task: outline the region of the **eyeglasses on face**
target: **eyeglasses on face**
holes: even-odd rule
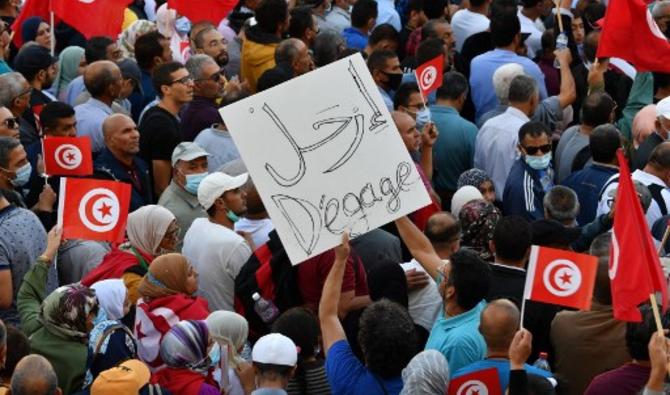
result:
[[[173,81],[168,85],[179,84],[186,85],[194,81],[193,78],[189,75],[182,78]]]
[[[544,154],[550,152],[552,147],[550,143],[545,145],[539,146],[522,146],[527,154],[530,155],[534,155],[538,153],[540,151]]]
[[[14,117],[10,117],[1,122],[1,124],[10,129],[19,129],[19,119]]]

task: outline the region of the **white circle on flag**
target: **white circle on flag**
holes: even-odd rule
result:
[[[579,268],[574,262],[564,259],[558,259],[551,262],[545,269],[543,273],[543,281],[546,288],[553,294],[560,297],[566,297],[576,293],[581,284],[582,278],[581,272]]]
[[[488,389],[484,383],[478,380],[469,380],[460,386],[458,390],[456,395],[488,395]]]
[[[90,4],[94,2],[96,0],[78,0],[81,2],[86,4]]]
[[[120,204],[116,195],[111,190],[104,188],[96,188],[86,193],[81,200],[79,207],[79,213],[80,219],[85,226],[91,230],[97,232],[107,232],[113,229],[116,225],[119,219],[120,213]]]
[[[437,68],[431,65],[423,70],[422,71],[419,77],[419,84],[421,85],[421,89],[424,91],[430,88],[437,78]]]
[[[54,154],[54,158],[57,164],[61,167],[65,169],[70,170],[74,169],[80,166],[83,156],[79,148],[72,144],[62,144],[55,150]]]

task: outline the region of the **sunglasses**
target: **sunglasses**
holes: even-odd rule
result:
[[[534,155],[538,153],[540,151],[544,154],[550,152],[552,147],[550,143],[545,145],[539,146],[532,146],[530,147],[522,146],[527,154],[530,155]]]
[[[203,81],[207,81],[220,82],[224,77],[225,70],[221,69],[208,78],[203,78],[195,80],[194,81],[198,82]]]
[[[19,129],[19,119],[17,118],[11,117],[2,121],[2,125],[10,129]]]

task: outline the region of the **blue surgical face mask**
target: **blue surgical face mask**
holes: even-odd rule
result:
[[[550,164],[552,157],[551,152],[547,153],[542,156],[534,156],[526,155],[525,158],[526,163],[532,168],[536,170],[544,170],[548,168]]]
[[[185,175],[186,181],[184,188],[185,190],[193,195],[197,195],[198,188],[201,182],[209,173],[205,172],[203,173],[191,174]]]
[[[227,218],[232,222],[234,223],[238,221],[239,219],[239,218],[233,211],[229,210],[227,213]]]
[[[208,355],[211,361],[211,366],[218,366],[220,359],[220,348],[219,344],[215,344],[210,351]]]
[[[16,187],[21,187],[28,183],[32,170],[31,163],[26,163],[25,165],[16,170],[16,178],[11,181],[12,185]]]
[[[186,34],[190,32],[191,28],[191,23],[188,18],[182,16],[182,17],[176,19],[175,24],[175,29],[178,33],[182,34]]]
[[[431,121],[431,113],[429,108],[428,107],[424,107],[423,109],[416,113],[416,119],[417,129],[421,130],[425,125]]]

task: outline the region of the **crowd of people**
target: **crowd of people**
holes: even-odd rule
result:
[[[453,379],[494,367],[504,394],[665,394],[670,341],[657,331],[650,304],[640,305],[641,323],[614,320],[608,265],[614,215],[619,180],[618,150],[624,150],[648,227],[660,251],[670,252],[670,244],[662,245],[670,213],[670,73],[641,71],[624,59],[596,57],[608,1],[593,0],[353,0],[241,0],[223,21],[190,21],[162,0],[130,0],[119,37],[85,37],[67,24],[32,16],[21,21],[19,47],[12,27],[22,7],[20,0],[0,0],[0,395],[115,394],[232,395],[315,394],[447,394]],[[354,54],[361,54],[433,204],[351,240],[345,231],[341,245],[293,266],[218,109]],[[58,211],[77,208],[57,205],[61,176],[45,176],[43,139],[89,136],[94,160],[91,178],[128,183],[132,189],[124,242],[116,243],[63,238]],[[591,311],[579,311],[527,300],[521,310],[531,245],[581,252],[598,257]],[[414,70],[435,58],[444,59],[443,84],[423,99]],[[649,20],[670,40],[670,0],[649,3]],[[663,327],[670,329],[670,313],[661,315]],[[564,34],[568,45],[556,44]]]

